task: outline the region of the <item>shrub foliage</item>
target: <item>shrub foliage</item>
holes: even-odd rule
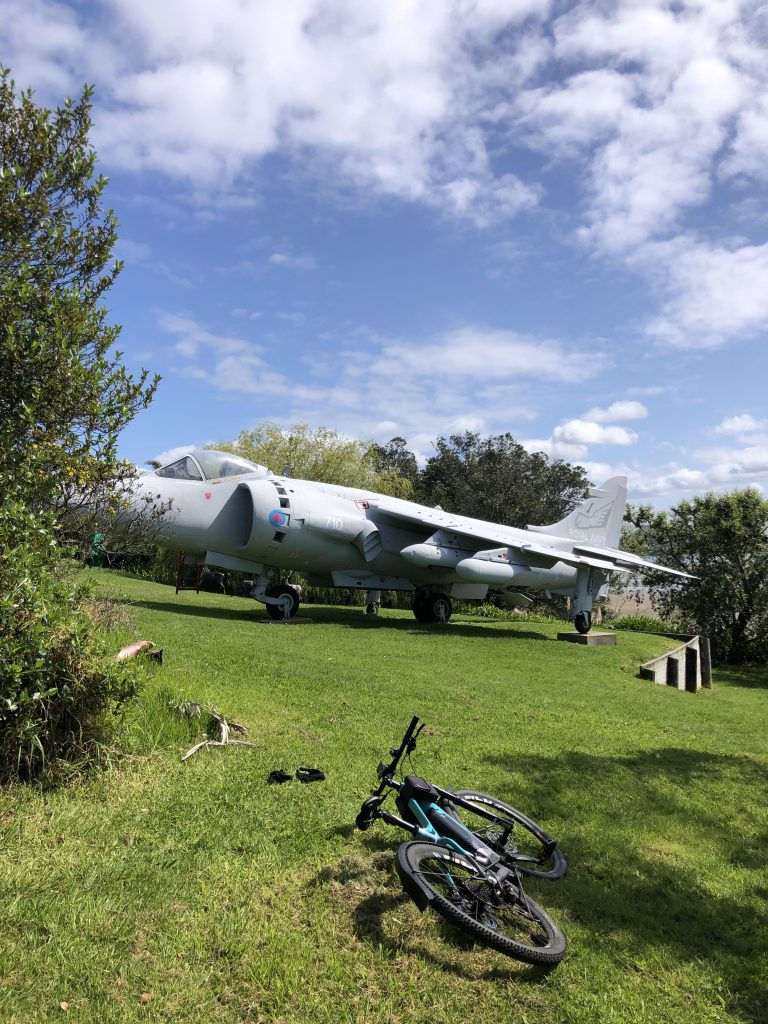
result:
[[[152,399],[157,382],[142,371],[136,380],[125,369],[114,347],[120,328],[109,323],[103,297],[121,268],[111,257],[116,237],[116,216],[102,205],[107,179],[95,173],[96,155],[89,141],[92,91],[87,86],[76,103],[68,99],[54,112],[37,105],[29,91],[17,93],[8,71],[0,67],[0,503],[0,779],[33,778],[59,757],[82,759],[103,726],[107,712],[131,694],[130,671],[105,664],[57,545],[66,506],[96,492],[115,493],[114,484],[134,472],[117,457],[117,437],[121,429]]]
[[[129,670],[106,658],[96,631],[80,608],[80,598],[72,578],[73,570],[61,556],[54,539],[52,515],[48,512],[32,512],[18,497],[5,500],[0,508],[0,746],[0,781],[34,779],[62,758],[79,761],[89,760],[104,732],[105,718],[135,693],[135,677]]]

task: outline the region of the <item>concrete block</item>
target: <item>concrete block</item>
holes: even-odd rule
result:
[[[616,645],[617,639],[616,633],[612,632],[591,632],[583,634],[575,632],[561,632],[557,634],[557,640],[589,646],[612,646]]]

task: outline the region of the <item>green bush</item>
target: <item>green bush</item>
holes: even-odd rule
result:
[[[454,602],[454,613],[469,615],[478,618],[485,619],[522,622],[558,622],[565,621],[563,616],[554,613],[553,610],[541,604],[535,604],[529,608],[511,608],[500,607],[490,602],[474,603],[464,601]]]
[[[603,625],[610,629],[627,630],[650,633],[670,633],[679,632],[672,624],[651,616],[641,615],[634,616],[618,616],[607,621]]]
[[[107,658],[100,635],[81,607],[84,595],[74,584],[74,567],[62,557],[55,544],[52,515],[33,511],[21,501],[7,495],[0,509],[0,781],[32,780],[55,768],[60,759],[83,763],[91,760],[105,737],[109,716],[137,692],[136,669]]]

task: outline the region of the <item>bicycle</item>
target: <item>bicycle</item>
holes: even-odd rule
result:
[[[523,876],[553,880],[566,874],[567,862],[556,841],[528,817],[501,800],[473,790],[446,790],[412,774],[397,782],[394,775],[403,756],[412,754],[425,724],[414,715],[399,747],[390,749],[391,762],[378,764],[379,787],[362,803],[355,825],[364,832],[378,819],[409,832],[413,839],[399,845],[395,862],[403,888],[422,913],[430,906],[470,936],[509,956],[537,966],[552,966],[562,961],[566,946],[564,936],[549,914],[523,891]],[[390,793],[395,792],[397,815],[381,808]]]

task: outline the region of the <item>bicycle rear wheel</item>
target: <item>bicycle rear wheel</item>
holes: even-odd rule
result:
[[[535,832],[541,830],[537,824],[517,809],[489,795],[473,790],[455,790],[456,796],[496,816],[496,821],[490,821],[466,808],[455,805],[446,806],[469,830],[503,858],[508,857],[511,864],[515,853],[538,857],[542,851],[542,845]],[[555,879],[565,876],[567,869],[567,860],[558,846],[541,865],[516,864],[517,869],[523,874],[538,878]]]
[[[431,843],[411,842],[402,845],[398,851],[399,868],[408,873],[429,895],[431,905],[436,911],[467,934],[507,955],[533,965],[552,966],[560,962],[565,954],[565,940],[558,926],[540,906],[509,881],[494,885],[493,875],[483,871],[467,857]]]

